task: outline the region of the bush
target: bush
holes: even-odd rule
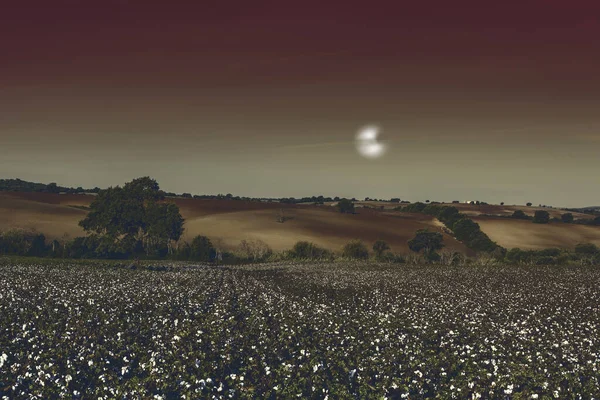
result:
[[[525,257],[526,253],[522,250],[519,248],[513,248],[508,250],[505,256],[505,260],[511,263],[517,263],[522,261]]]
[[[426,229],[419,229],[414,238],[408,241],[408,245],[411,250],[418,253],[422,250],[424,250],[426,254],[442,249],[444,247],[443,240],[443,235],[438,232],[431,232]]]
[[[211,262],[215,260],[216,254],[216,250],[212,244],[209,238],[205,236],[197,235],[192,241],[189,251],[189,258],[192,260],[207,262]]]
[[[590,243],[581,243],[576,245],[575,249],[575,253],[579,255],[591,255],[591,256],[595,255],[600,254],[600,248],[594,244]]]
[[[573,214],[571,213],[564,213],[566,214],[562,214],[561,217],[562,222],[567,223],[572,223],[574,219]]]
[[[367,246],[363,242],[359,240],[355,240],[350,242],[343,247],[342,254],[343,257],[354,259],[368,259],[369,253]]]
[[[372,248],[377,258],[382,258],[386,251],[390,250],[390,247],[388,243],[382,240],[378,240],[374,243]]]
[[[423,210],[428,206],[424,203],[420,202],[415,202],[417,203],[410,204],[403,208],[403,211],[407,212],[418,213],[423,212]]]
[[[401,255],[392,253],[393,252],[385,252],[380,258],[379,256],[379,261],[391,263],[405,263],[406,261],[405,257]]]
[[[528,219],[528,216],[521,210],[515,210],[512,215],[512,218],[519,219]]]
[[[344,198],[339,201],[337,205],[338,208],[341,213],[349,213],[353,214],[355,211],[354,203],[350,200]]]
[[[546,211],[540,210],[536,210],[533,219],[533,223],[543,224],[547,224],[550,220],[550,216],[548,212]]]
[[[254,240],[242,240],[239,247],[240,252],[243,258],[249,261],[254,262],[259,262],[264,261],[270,257],[273,253],[270,247],[266,243],[261,240],[256,239]]]
[[[331,252],[312,243],[307,241],[299,241],[294,245],[292,249],[289,253],[290,257],[297,259],[330,259],[332,256]]]

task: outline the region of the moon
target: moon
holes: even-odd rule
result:
[[[381,157],[385,152],[387,148],[385,144],[378,141],[377,139],[380,129],[377,125],[369,125],[361,128],[357,133],[355,142],[358,153],[364,157],[374,159]]]

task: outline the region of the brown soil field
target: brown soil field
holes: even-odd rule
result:
[[[566,248],[573,248],[579,243],[593,243],[600,246],[600,227],[574,224],[567,224],[559,222],[552,222],[548,224],[536,224],[531,221],[489,217],[476,216],[472,219],[477,222],[481,228],[489,237],[500,245],[507,248],[536,249],[540,249],[553,247]]]
[[[357,215],[339,214],[332,204],[318,206],[227,200],[181,199],[167,199],[177,204],[186,220],[183,239],[188,240],[199,234],[206,235],[223,248],[230,250],[236,248],[242,239],[260,239],[277,251],[289,249],[299,240],[307,240],[332,250],[338,250],[351,239],[361,239],[369,245],[379,239],[387,241],[396,253],[410,253],[406,242],[412,238],[418,229],[425,228],[441,231],[441,223],[433,218],[419,214],[400,213],[391,211],[398,203],[372,202],[360,202],[356,205],[385,206],[385,211],[357,207]],[[487,205],[480,206],[464,204],[450,204],[472,217],[490,237],[504,247],[511,248],[536,249],[550,247],[572,248],[579,242],[591,242],[600,245],[600,227],[555,223],[540,225],[527,221],[480,216],[481,214],[510,215],[518,208],[532,216],[537,207]],[[62,195],[43,193],[25,193],[1,192],[0,197],[0,231],[17,228],[42,232],[50,239],[61,239],[65,234],[72,238],[84,234],[77,223],[86,216],[86,211],[75,207],[88,206],[95,197],[90,195]],[[444,233],[444,240],[447,249],[472,254],[465,246]],[[564,211],[556,209],[542,208],[554,216],[560,216]],[[281,209],[287,219],[283,224],[276,221]],[[591,218],[585,214],[573,213],[576,218]]]
[[[87,211],[67,206],[71,202],[58,196],[60,195],[44,194],[48,196],[40,196],[40,201],[35,201],[35,197],[28,193],[0,193],[0,231],[5,231],[11,229],[23,229],[44,233],[49,239],[61,239],[65,234],[72,238],[84,233],[78,225],[78,221],[86,217]],[[74,205],[84,205],[77,202],[73,201]],[[60,203],[66,201],[64,205]]]
[[[370,246],[378,239],[387,241],[395,252],[406,254],[410,252],[407,243],[418,229],[427,228],[441,232],[440,222],[431,217],[418,214],[401,214],[390,212],[383,213],[365,209],[358,209],[356,214],[340,214],[332,206],[294,205],[274,203],[224,200],[184,199],[172,199],[180,208],[182,215],[186,220],[184,240],[189,240],[197,235],[205,235],[225,250],[235,249],[242,240],[261,240],[277,251],[289,249],[299,240],[307,240],[326,248],[336,251],[353,238],[363,240]],[[86,216],[86,211],[71,206],[88,206],[95,197],[87,195],[62,195],[42,193],[0,193],[0,231],[16,228],[39,231],[51,239],[60,239],[66,234],[72,237],[85,234],[77,222]],[[444,242],[448,250],[471,254],[470,250],[450,236],[444,234]],[[282,208],[287,219],[284,223],[276,222]]]

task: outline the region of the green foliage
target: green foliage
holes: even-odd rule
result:
[[[548,212],[543,210],[536,210],[533,219],[533,223],[543,224],[547,224],[550,220],[550,216]]]
[[[342,213],[354,213],[355,211],[354,203],[350,200],[344,198],[344,199],[339,200],[338,205],[337,203],[338,210]]]
[[[512,218],[519,219],[529,219],[529,217],[523,212],[525,211],[519,210],[515,210],[512,215]]]
[[[407,212],[421,212],[435,217],[445,224],[447,228],[453,231],[456,238],[464,243],[468,247],[474,250],[479,251],[491,252],[500,247],[488,237],[485,233],[481,231],[479,225],[472,220],[466,215],[460,213],[454,206],[440,206],[436,204],[425,205],[424,203],[415,203],[405,207],[396,208],[396,210]]]
[[[399,208],[399,210],[404,212],[419,213],[423,212],[423,211],[427,206],[427,204],[421,202],[417,202],[408,205],[404,207]]]
[[[468,218],[462,218],[456,222],[453,226],[453,231],[457,239],[464,242],[468,242],[476,237],[477,233],[480,232],[480,228],[479,224]]]
[[[443,235],[438,232],[431,232],[426,229],[419,229],[414,238],[408,241],[408,245],[411,250],[417,253],[424,249],[425,254],[432,257],[431,253],[441,249],[444,247],[443,240]]]
[[[44,235],[33,232],[16,229],[13,229],[0,234],[0,254],[39,256],[44,256],[46,252],[45,238]]]
[[[386,252],[386,251],[390,250],[390,247],[388,243],[382,240],[378,240],[374,243],[372,248],[377,258],[382,258]]]
[[[46,242],[45,244],[46,237],[42,234],[35,234],[31,239],[31,243],[29,247],[27,255],[37,257],[42,257],[46,255],[47,251]]]
[[[189,246],[189,257],[188,259],[197,261],[210,262],[214,261],[216,254],[216,250],[209,238],[205,236],[199,235],[194,238]],[[186,247],[185,249],[186,253],[188,250]]]
[[[327,259],[331,259],[333,256],[331,252],[312,243],[307,241],[299,241],[294,245],[292,249],[289,253],[289,256],[294,259],[317,259],[322,260]]]
[[[561,215],[561,221],[565,223],[572,223],[574,219],[574,218],[572,213],[565,213]]]
[[[581,243],[576,245],[575,249],[575,253],[581,255],[596,255],[600,254],[600,248],[594,244],[592,243]]]
[[[368,259],[369,253],[367,246],[363,242],[359,240],[353,240],[345,245],[342,250],[342,256],[346,258],[357,259]]]
[[[86,232],[102,236],[111,253],[116,248],[120,252],[135,254],[138,241],[141,241],[147,256],[153,255],[160,256],[166,251],[171,252],[171,243],[178,240],[183,232],[183,220],[176,205],[168,203],[159,203],[164,197],[156,181],[148,177],[141,177],[125,184],[123,188],[119,187],[110,188],[100,191],[90,206],[90,211],[87,216],[80,224]]]

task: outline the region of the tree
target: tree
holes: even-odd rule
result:
[[[368,259],[369,255],[368,249],[366,245],[362,241],[358,240],[354,240],[344,245],[342,252],[343,257],[355,259]]]
[[[408,245],[411,250],[418,253],[422,250],[427,254],[434,252],[443,248],[444,247],[443,240],[443,235],[438,232],[432,232],[427,229],[419,229],[414,238],[408,241]]]
[[[179,209],[175,204],[169,203],[150,203],[147,208],[146,213],[146,227],[147,255],[150,248],[162,249],[166,248],[169,254],[173,253],[172,243],[178,241],[184,230],[183,226],[184,220],[180,214]]]
[[[290,252],[290,257],[297,259],[318,259],[331,258],[332,254],[327,250],[323,248],[319,247],[313,243],[306,241],[298,241],[294,246]]]
[[[170,249],[170,241],[177,241],[183,232],[183,219],[179,213],[179,208],[174,204],[160,203],[164,198],[157,182],[149,177],[141,177],[127,183],[122,187],[113,187],[100,191],[90,206],[90,212],[79,224],[86,232],[100,235],[102,243],[112,247],[111,251],[118,251],[127,254],[134,253],[140,241],[146,250],[146,254],[164,249]]]
[[[55,193],[55,194],[60,192],[60,188],[58,187],[56,183],[55,184],[54,182],[47,185],[47,191],[50,193]]]
[[[532,206],[532,204],[533,203],[529,202],[525,204],[528,206]]]
[[[561,215],[561,218],[562,222],[567,223],[572,223],[574,219],[573,214],[571,213],[565,213]]]
[[[209,238],[205,236],[198,235],[193,239],[189,249],[190,259],[198,261],[210,262],[214,260],[216,255],[216,250],[213,245]]]
[[[350,200],[344,198],[339,201],[337,206],[340,212],[343,213],[351,213],[353,214],[355,210],[354,207],[354,203]]]
[[[373,250],[375,253],[377,258],[381,258],[387,250],[390,250],[390,247],[388,243],[382,240],[377,240],[373,245]]]
[[[503,206],[504,204],[504,202],[502,202],[499,204]]]
[[[550,220],[550,216],[548,212],[543,210],[537,210],[534,215],[533,220],[534,223],[543,224],[547,224]]]
[[[456,238],[461,241],[467,242],[475,237],[480,230],[480,225],[468,218],[463,218],[454,223],[452,228]]]
[[[512,215],[512,218],[519,219],[528,219],[527,215],[521,210],[515,210]]]

